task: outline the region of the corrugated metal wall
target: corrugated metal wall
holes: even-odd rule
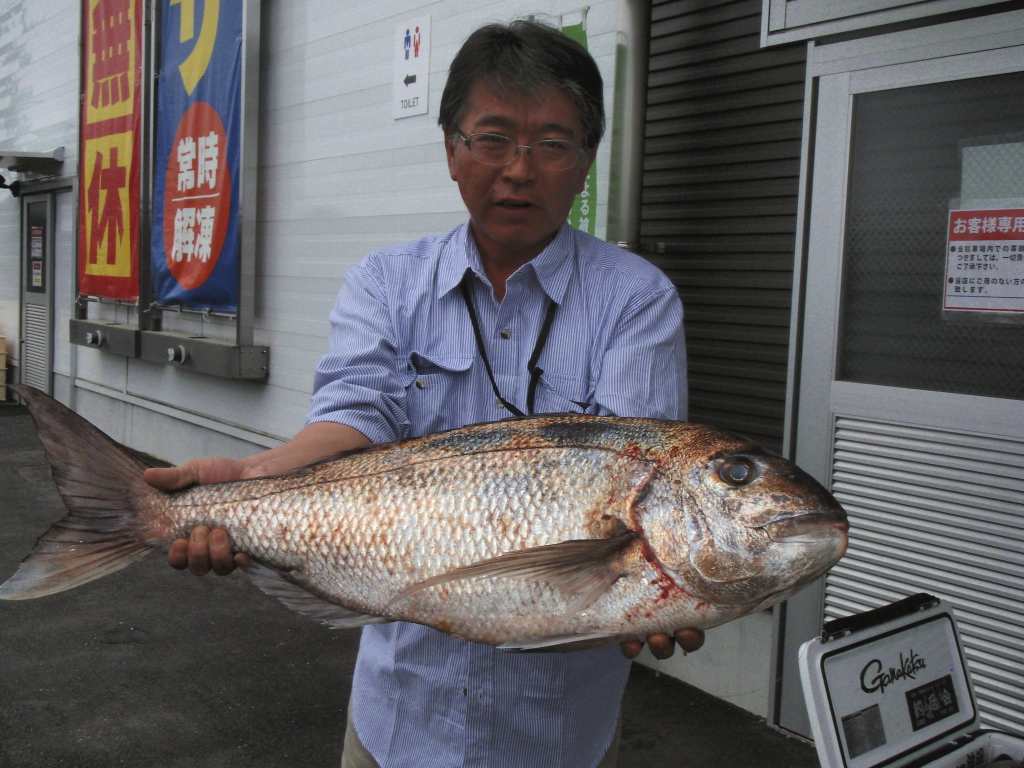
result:
[[[1024,494],[1024,441],[842,417],[836,420],[832,490],[850,515],[853,534],[848,555],[828,574],[825,606],[827,620],[875,608],[915,592],[929,592],[946,600],[955,611],[983,723],[989,727],[1024,735],[1024,713],[1019,709],[1024,693],[1024,538],[1020,523],[1021,499]]]
[[[773,449],[781,450],[783,425],[805,69],[804,44],[760,50],[761,0],[655,0],[652,9],[641,213],[641,251],[666,271],[680,289],[686,310],[692,419],[711,423],[752,437]]]

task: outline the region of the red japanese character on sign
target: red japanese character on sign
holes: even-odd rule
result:
[[[93,89],[91,102],[93,107],[105,106],[126,100],[132,96],[129,90],[130,47],[132,43],[132,25],[130,15],[130,0],[111,0],[96,6],[92,15],[92,47],[93,51],[92,72]]]
[[[88,207],[91,217],[90,236],[88,246],[88,262],[94,263],[98,262],[100,246],[105,238],[107,242],[107,263],[112,265],[116,260],[117,240],[123,235],[125,227],[120,197],[120,193],[126,182],[126,167],[118,165],[118,150],[114,146],[110,151],[110,163],[105,169],[102,165],[102,155],[97,151],[92,171],[92,179],[88,189]],[[101,191],[105,193],[102,212],[100,212],[99,199]]]

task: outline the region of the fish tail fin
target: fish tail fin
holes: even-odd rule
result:
[[[147,502],[159,504],[162,493],[146,484],[142,476],[143,469],[158,462],[115,442],[76,413],[39,391],[23,385],[14,388],[29,408],[51,467],[53,479],[69,513],[40,537],[34,549],[9,579],[0,586],[0,600],[21,600],[37,598],[71,589],[120,570],[145,557],[151,549],[138,522],[138,512]]]

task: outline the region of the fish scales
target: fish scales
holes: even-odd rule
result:
[[[625,629],[628,611],[660,594],[653,567],[637,552],[631,567],[641,577],[619,585],[581,617],[566,611],[569,598],[551,585],[510,577],[473,580],[430,588],[401,606],[390,606],[391,597],[412,583],[509,552],[571,540],[599,538],[606,529],[605,516],[629,517],[628,496],[637,481],[651,471],[651,462],[638,460],[640,437],[649,441],[658,423],[630,430],[611,428],[602,433],[590,421],[581,436],[559,429],[544,433],[551,423],[483,425],[456,439],[423,438],[393,451],[369,451],[318,466],[300,477],[288,478],[279,492],[271,480],[243,489],[234,484],[193,489],[171,503],[177,536],[200,524],[227,527],[239,549],[275,567],[300,570],[316,587],[352,609],[430,624],[442,623],[454,634],[484,641],[593,632],[619,618],[618,631]]]
[[[798,468],[744,440],[707,426],[678,422],[579,415],[554,415],[477,425],[345,454],[279,476],[203,486],[167,495],[142,481],[143,457],[108,438],[79,416],[35,389],[18,387],[37,425],[68,515],[43,535],[36,549],[0,587],[0,600],[31,599],[70,589],[123,568],[201,524],[227,528],[237,549],[251,554],[254,564],[246,570],[259,587],[294,609],[333,626],[354,626],[373,621],[410,620],[469,639],[509,647],[570,647],[581,642],[614,641],[687,626],[707,628],[774,604],[826,571],[846,552],[848,523],[834,497]]]

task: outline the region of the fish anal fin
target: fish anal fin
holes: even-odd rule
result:
[[[499,650],[531,652],[561,652],[590,649],[607,645],[616,640],[617,636],[604,633],[587,634],[549,637],[537,640],[511,641],[498,646]]]
[[[619,563],[619,554],[639,535],[632,531],[626,530],[607,538],[573,540],[515,551],[446,572],[410,585],[392,598],[391,603],[396,603],[433,586],[471,578],[490,577],[523,578],[550,583],[570,598],[570,610],[579,612],[586,609],[604,594],[623,575]]]
[[[333,628],[354,628],[369,624],[387,622],[391,619],[361,613],[327,600],[316,593],[305,578],[293,572],[279,570],[257,563],[252,563],[245,568],[246,574],[261,591],[278,600],[288,608],[300,614]]]

